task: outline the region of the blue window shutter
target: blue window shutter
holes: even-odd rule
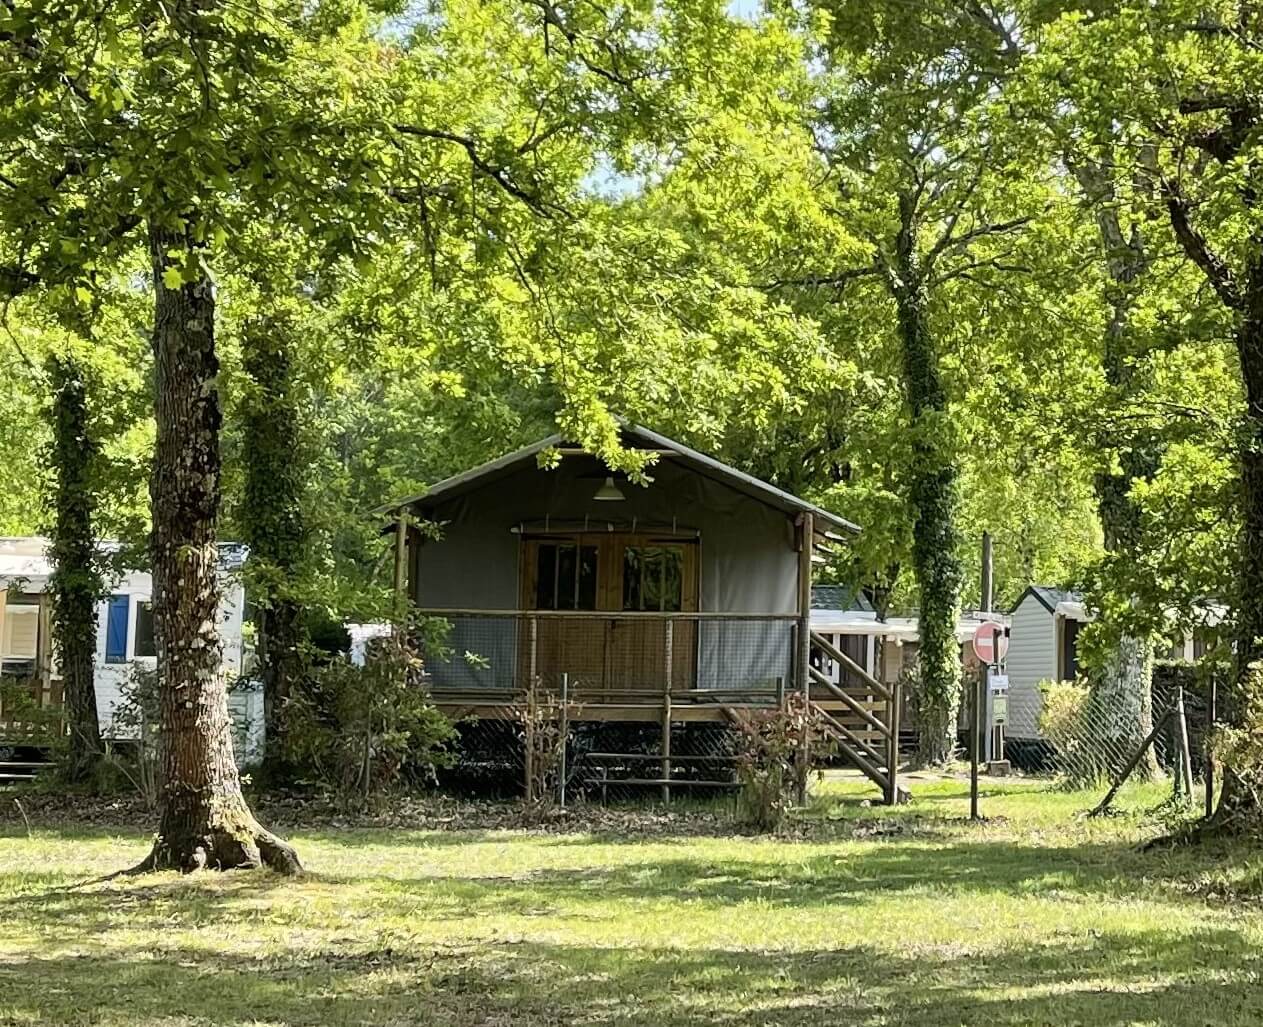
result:
[[[126,662],[127,637],[130,600],[128,596],[113,596],[109,599],[108,608],[106,643],[106,663]]]

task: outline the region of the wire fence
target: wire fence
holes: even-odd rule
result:
[[[789,615],[724,615],[678,612],[515,611],[470,613],[431,610],[428,633],[423,643],[431,689],[436,693],[522,693],[533,684],[558,694],[567,681],[570,695],[578,700],[607,701],[685,691],[694,696],[707,693],[770,692],[793,678],[796,620]]]
[[[1212,669],[1166,663],[1155,669],[1148,703],[1141,696],[1095,691],[1077,683],[1052,684],[1043,689],[1040,719],[1041,745],[1035,757],[1027,760],[1027,770],[1056,774],[1069,787],[1089,787],[1117,778],[1135,761],[1135,777],[1205,778],[1209,735],[1213,725],[1212,691],[1216,685]],[[1181,753],[1188,752],[1188,773],[1184,774]]]
[[[457,721],[458,737],[450,766],[438,772],[440,788],[459,794],[501,798],[523,798],[527,789],[529,753],[533,798],[547,803],[656,804],[668,798],[672,803],[730,795],[737,789],[736,764],[740,741],[738,732],[729,725],[714,723],[673,723],[671,727],[669,770],[664,770],[661,726],[655,723],[563,720],[555,708],[555,739],[531,745],[531,735],[544,733],[538,718],[529,730],[524,706],[505,707],[497,712],[484,709],[478,717]]]

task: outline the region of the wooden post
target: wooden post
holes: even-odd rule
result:
[[[1205,817],[1210,818],[1214,811],[1214,756],[1212,746],[1212,737],[1217,715],[1217,678],[1213,668],[1209,676],[1207,720],[1204,734],[1205,788]]]
[[[524,758],[524,765],[525,785],[524,790],[525,802],[529,806],[533,800],[535,727],[536,715],[536,689],[533,677],[528,686],[526,709],[526,721],[523,734],[525,747]]]
[[[672,696],[673,638],[673,621],[669,618],[665,622],[664,645],[664,678],[663,701],[661,720],[661,756],[660,775],[662,779],[661,794],[664,805],[671,802],[671,787],[669,783],[672,773],[671,750]]]
[[[811,558],[814,530],[813,514],[804,511],[799,518],[798,589],[798,623],[796,673],[798,679],[797,684],[803,700],[803,714],[806,719],[799,754],[802,770],[799,776],[798,805],[805,805],[807,797],[807,780],[810,764],[810,749],[809,732],[805,725],[809,722],[810,700],[810,674],[811,628],[810,624],[812,567]]]
[[[397,608],[397,616],[402,617],[407,579],[407,513],[401,509],[396,522],[394,562],[394,589]]]
[[[1179,761],[1178,772],[1182,779],[1184,793],[1190,802],[1193,801],[1193,791],[1191,757],[1188,735],[1186,713],[1182,685],[1176,689],[1176,730]]]
[[[39,596],[38,604],[37,653],[37,670],[39,678],[40,696],[39,706],[46,708],[52,704],[53,640],[52,635],[51,594],[43,591]]]
[[[538,619],[532,616],[528,620],[529,659],[528,664],[528,689],[533,689],[537,674],[538,658]]]
[[[897,680],[891,687],[891,695],[888,701],[889,709],[887,721],[889,733],[888,744],[888,774],[886,804],[893,806],[899,802],[898,778],[901,687]]]

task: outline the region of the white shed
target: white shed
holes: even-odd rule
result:
[[[1009,681],[1008,719],[1005,736],[1015,740],[1040,740],[1039,719],[1042,708],[1042,697],[1039,686],[1044,681],[1073,680],[1078,670],[1077,640],[1080,626],[1090,620],[1080,596],[1073,592],[1042,586],[1031,586],[1025,591],[1011,610],[1010,644],[1006,664]]]

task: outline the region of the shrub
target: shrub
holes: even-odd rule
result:
[[[1062,681],[1043,681],[1039,686],[1043,699],[1039,722],[1040,731],[1055,750],[1060,782],[1065,788],[1076,789],[1096,785],[1108,778],[1110,765],[1109,755],[1104,748],[1104,741],[1090,714],[1090,689],[1083,683]]]
[[[450,758],[446,747],[455,734],[451,723],[430,703],[421,660],[406,632],[374,640],[363,667],[340,658],[318,666],[293,685],[284,710],[285,730],[280,741],[282,761],[293,768],[299,781],[329,789],[345,802],[360,803],[405,781],[433,780],[435,768],[446,765]]]
[[[559,778],[562,771],[563,755],[569,740],[569,723],[579,714],[580,706],[563,700],[547,690],[531,689],[526,705],[518,709],[516,713],[528,768],[527,783],[528,793],[523,797],[528,813],[542,812],[552,807],[557,798]]]
[[[759,830],[770,831],[781,826],[797,795],[804,793],[811,770],[821,764],[836,748],[823,732],[823,719],[818,709],[797,692],[788,696],[783,707],[773,710],[755,712],[741,724],[736,768],[741,788],[738,798],[738,816],[741,821]],[[807,761],[799,755],[806,749]]]

